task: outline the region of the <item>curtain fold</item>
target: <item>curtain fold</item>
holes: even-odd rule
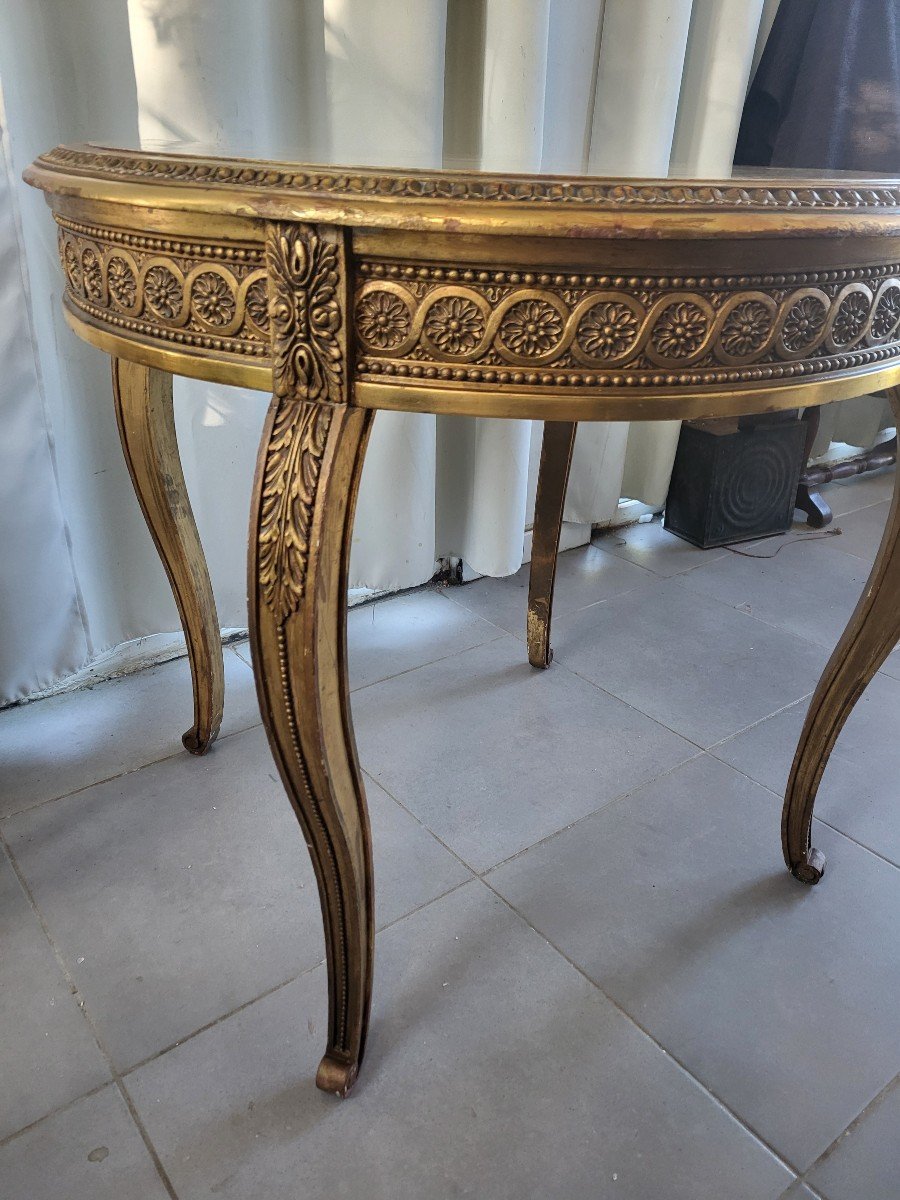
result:
[[[131,489],[117,440],[106,358],[78,341],[63,324],[53,228],[40,197],[15,181],[33,156],[59,141],[199,141],[228,153],[377,165],[466,167],[500,170],[666,175],[671,161],[702,174],[721,170],[729,160],[749,72],[774,0],[440,0],[220,0],[213,6],[182,0],[44,0],[0,9],[0,87],[7,106],[7,168],[20,224],[2,228],[3,303],[13,294],[21,316],[0,329],[6,361],[19,363],[17,397],[6,401],[0,479],[17,482],[27,520],[4,530],[5,606],[0,634],[0,704],[45,686],[126,639],[177,628],[176,610]],[[437,559],[462,558],[477,573],[500,575],[519,568],[530,514],[540,429],[526,422],[379,413],[363,474],[351,566],[352,584],[385,591],[408,587],[430,579]],[[181,378],[176,381],[176,423],[185,472],[224,627],[245,626],[244,553],[253,462],[268,397]],[[622,493],[659,506],[667,488],[678,424],[584,424],[578,432],[567,509],[567,542],[589,538],[591,524],[611,521]],[[28,612],[30,594],[40,595],[45,608]],[[32,530],[43,521],[47,535],[37,540]],[[41,462],[23,479],[20,465]],[[30,283],[25,300],[16,271]]]

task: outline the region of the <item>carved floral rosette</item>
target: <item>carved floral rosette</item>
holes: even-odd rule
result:
[[[66,276],[68,301],[96,324],[108,326],[112,332],[128,331],[170,345],[264,358],[269,356],[269,322],[266,274],[261,244],[187,241],[117,229],[80,224],[58,216],[60,259]]]
[[[441,265],[366,261],[359,263],[354,312],[358,349],[357,376],[363,379],[545,387],[695,386],[754,382],[851,369],[900,354],[900,265],[781,275],[695,278],[672,276],[632,277],[505,270],[492,271]]]

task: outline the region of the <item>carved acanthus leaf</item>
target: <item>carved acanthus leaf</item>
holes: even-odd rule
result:
[[[258,573],[264,599],[280,623],[297,610],[305,591],[315,499],[333,410],[331,406],[343,400],[345,375],[341,339],[344,321],[342,263],[338,245],[313,226],[281,223],[270,226],[266,252],[269,281],[269,309],[274,365],[275,412],[264,465],[260,508]]]
[[[297,610],[304,593],[309,557],[313,510],[332,411],[329,407],[294,400],[280,401],[267,451],[260,511],[258,575],[266,602],[280,623]]]

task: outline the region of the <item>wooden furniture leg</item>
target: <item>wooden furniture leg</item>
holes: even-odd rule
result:
[[[824,856],[811,845],[811,828],[817,791],[831,751],[843,726],[865,688],[900,639],[900,487],[895,479],[893,500],[882,540],[864,591],[814,693],[798,745],[786,791],[782,822],[782,838],[785,860],[792,873],[804,883],[818,883],[826,866]],[[894,415],[900,425],[900,387],[888,391]]]
[[[315,1079],[321,1089],[345,1097],[355,1081],[364,1052],[371,999],[374,943],[374,897],[370,825],[350,714],[346,638],[348,569],[354,511],[372,412],[348,407],[346,235],[342,229],[285,222],[268,226],[266,252],[273,359],[274,396],[264,427],[257,466],[249,543],[250,634],[259,702],[270,745],[290,801],[305,836],[318,883],[325,933],[329,1006],[327,1045]]]
[[[547,668],[552,660],[550,633],[554,585],[564,505],[577,427],[577,423],[548,421],[544,427],[533,527],[527,619],[527,644],[529,661],[533,667]]]
[[[371,413],[276,398],[266,423],[258,470],[250,548],[251,639],[260,705],[270,744],[289,798],[303,830],[317,876],[325,930],[329,996],[328,1043],[316,1077],[319,1088],[345,1096],[353,1084],[364,1049],[371,993],[374,933],[371,841],[365,794],[358,764],[350,712],[346,654],[347,573],[354,505]]]
[[[193,685],[194,723],[182,738],[184,746],[193,754],[203,755],[214,742],[222,721],[224,697],[224,671],[220,629],[210,580],[186,488],[179,456],[174,421],[171,374],[113,357],[112,370],[116,414],[122,446],[136,495],[172,588],[186,638]]]
[[[801,475],[798,486],[796,506],[808,514],[808,523],[816,528],[822,528],[833,520],[832,511],[819,490],[832,481],[846,479],[865,474],[894,464],[897,459],[897,435],[878,444],[862,454],[829,465],[807,466]]]
[[[819,428],[821,415],[820,405],[805,409],[803,417],[807,432],[802,469],[797,488],[795,507],[807,514],[807,523],[814,528],[823,528],[832,522],[833,515],[829,505],[819,491],[822,482],[816,477],[815,468],[809,467],[809,461]]]

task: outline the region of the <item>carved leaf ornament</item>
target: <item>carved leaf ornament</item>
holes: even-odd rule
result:
[[[328,405],[341,402],[343,390],[343,362],[338,333],[343,322],[340,301],[341,266],[337,246],[306,225],[274,225],[266,251],[270,285],[269,315],[272,331],[274,362],[274,389],[277,407],[265,462],[260,514],[259,545],[259,577],[266,602],[280,623],[297,610],[304,593],[309,556],[312,515],[332,412]]]

